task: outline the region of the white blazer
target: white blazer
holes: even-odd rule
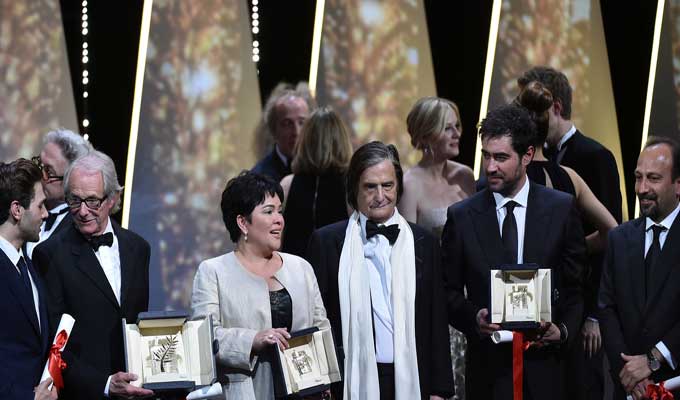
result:
[[[266,280],[251,273],[242,266],[234,253],[230,252],[221,256],[203,261],[199,266],[194,279],[192,298],[192,318],[202,318],[210,314],[215,324],[214,334],[219,343],[219,351],[216,355],[218,379],[223,385],[225,397],[229,399],[264,400],[274,399],[274,391],[271,367],[268,362],[258,362],[258,356],[251,356],[252,343],[257,332],[271,328],[271,314],[269,292]],[[287,289],[292,301],[292,330],[294,331],[315,326],[321,329],[331,329],[312,267],[307,261],[295,255],[277,252],[282,257],[283,265],[275,275],[276,279]]]

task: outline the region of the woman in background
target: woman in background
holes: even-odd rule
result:
[[[300,257],[278,252],[284,227],[282,212],[283,191],[280,185],[269,177],[246,171],[229,181],[222,195],[221,206],[224,223],[235,246],[235,251],[201,262],[194,280],[192,299],[192,318],[212,317],[215,326],[214,335],[219,344],[219,350],[216,355],[217,373],[227,399],[273,400],[275,395],[272,371],[274,353],[273,344],[285,350],[291,332],[315,326],[322,330],[330,328],[312,267]]]
[[[549,90],[539,82],[533,81],[525,86],[515,102],[527,110],[536,124],[537,130],[534,157],[527,169],[527,174],[531,181],[574,195],[578,205],[585,217],[598,231],[586,236],[586,245],[590,253],[603,251],[605,246],[608,232],[617,226],[617,222],[611,214],[595,196],[583,179],[572,169],[558,164],[546,158],[543,153],[544,144],[548,133],[548,111],[553,104],[553,97]]]
[[[400,213],[409,221],[417,224],[433,232],[436,237],[440,239],[446,220],[448,207],[474,193],[475,182],[472,170],[466,166],[450,159],[459,155],[459,141],[462,133],[459,110],[455,103],[445,99],[436,97],[425,97],[417,101],[407,116],[407,128],[413,146],[423,152],[422,158],[417,165],[409,169],[404,175],[404,192],[398,207]],[[463,334],[449,326],[451,349],[455,388],[455,399],[464,400],[465,388],[465,356],[466,340]]]
[[[347,129],[338,115],[330,107],[321,107],[314,111],[303,127],[301,134],[296,146],[296,155],[292,163],[292,174],[283,178],[281,182],[286,200],[284,218],[289,221],[284,234],[282,251],[300,256],[305,255],[309,239],[315,229],[346,219],[349,213],[346,201],[345,175],[352,153],[352,149]]]

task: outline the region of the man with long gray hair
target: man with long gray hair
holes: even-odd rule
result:
[[[132,386],[129,382],[137,380],[136,375],[124,372],[125,364],[121,319],[136,321],[138,313],[146,311],[148,306],[148,273],[150,246],[143,238],[121,227],[109,216],[118,209],[122,190],[112,159],[103,153],[93,150],[89,154],[74,161],[64,176],[65,197],[73,222],[57,235],[35,247],[34,264],[44,273],[49,296],[50,325],[53,332],[62,313],[69,313],[77,321],[63,355],[67,365],[64,374],[64,397],[72,399],[92,399],[119,396],[127,397],[152,395],[151,391]]]
[[[48,211],[48,217],[42,222],[38,242],[26,242],[26,253],[31,258],[33,250],[37,244],[46,240],[70,224],[71,220],[64,197],[63,178],[68,167],[77,159],[87,154],[92,148],[91,144],[81,136],[69,130],[57,129],[47,133],[43,141],[43,147],[39,155],[32,160],[42,169],[42,185],[46,196],[45,205]]]

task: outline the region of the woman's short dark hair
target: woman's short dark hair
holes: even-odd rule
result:
[[[28,209],[35,195],[35,184],[41,182],[42,174],[39,167],[34,162],[21,158],[9,163],[0,163],[0,224],[4,224],[9,217],[10,206],[13,201],[18,201],[21,206]]]
[[[378,164],[386,160],[390,161],[394,167],[397,180],[397,203],[401,197],[403,192],[403,172],[400,164],[398,151],[394,145],[386,145],[378,140],[365,144],[358,148],[352,157],[347,174],[347,202],[353,209],[357,210],[357,197],[359,190],[359,181],[362,174],[365,170]]]
[[[279,183],[267,176],[244,170],[236,177],[229,180],[222,194],[221,203],[221,208],[223,221],[232,241],[236,243],[239,239],[242,233],[238,225],[236,220],[239,215],[244,216],[248,222],[251,222],[251,215],[255,207],[263,203],[267,195],[272,196],[278,196],[282,203],[284,200],[283,190]]]

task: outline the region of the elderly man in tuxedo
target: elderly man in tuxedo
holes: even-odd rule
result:
[[[583,307],[581,288],[583,263],[585,259],[585,242],[578,213],[571,195],[530,182],[526,174],[526,168],[533,158],[536,129],[526,110],[512,104],[489,112],[480,125],[483,165],[489,183],[485,189],[450,207],[442,238],[443,268],[446,279],[447,300],[450,324],[465,334],[468,340],[466,374],[466,398],[496,400],[513,398],[513,361],[511,344],[493,344],[489,335],[500,328],[497,324],[490,324],[489,316],[490,268],[504,264],[534,263],[551,270],[554,293],[552,297],[552,321],[543,321],[537,332],[528,332],[537,342],[524,353],[523,399],[565,399],[565,384],[562,374],[562,356],[564,347],[569,345],[574,334],[579,328]]]
[[[87,154],[93,147],[81,136],[71,131],[59,129],[47,133],[44,139],[44,144],[39,156],[32,158],[38,164],[42,172],[42,184],[46,195],[45,206],[48,211],[48,216],[42,223],[38,240],[26,243],[26,251],[28,258],[32,257],[33,249],[40,243],[46,240],[51,236],[56,234],[72,223],[64,195],[63,179],[66,171],[73,161]]]
[[[680,358],[680,318],[678,312],[680,305],[680,270],[677,265],[680,258],[680,225],[678,196],[680,192],[680,147],[676,141],[668,138],[651,138],[646,144],[638,159],[635,175],[635,190],[640,202],[641,216],[610,231],[599,296],[600,317],[605,347],[616,388],[615,399],[625,399],[626,393],[633,394],[636,399],[643,398],[647,385],[680,374],[677,363]]]
[[[339,359],[344,367],[343,387],[333,387],[335,397],[351,400],[396,399],[439,399],[453,395],[453,383],[439,255],[439,242],[426,230],[407,222],[395,208],[403,189],[402,182],[403,176],[396,147],[378,142],[371,142],[360,147],[352,157],[348,171],[347,186],[348,202],[355,211],[349,219],[322,228],[313,233],[306,258],[314,268],[320,290],[335,337]]]
[[[22,247],[25,242],[38,239],[42,219],[46,217],[45,197],[41,183],[41,172],[38,166],[24,158],[10,163],[0,163],[0,313],[3,323],[0,333],[0,398],[10,400],[24,400],[34,398],[34,389],[40,378],[47,354],[49,331],[47,312],[47,297],[41,277],[35,271],[30,261],[23,252]],[[35,391],[45,398],[57,399],[57,389],[48,390],[45,382]]]
[[[110,218],[110,214],[118,209],[122,188],[119,184],[113,162],[106,154],[93,150],[89,154],[74,161],[64,176],[65,198],[74,223],[36,247],[34,251],[34,263],[44,275],[48,292],[51,326],[55,329],[62,313],[73,315],[76,322],[63,355],[68,366],[64,372],[64,397],[87,400],[116,396],[150,396],[153,392],[130,385],[137,377],[133,374],[122,372],[125,368],[122,328],[122,318],[135,322],[139,312],[146,311],[148,306],[148,270],[150,251],[149,244],[139,236],[121,227]]]

